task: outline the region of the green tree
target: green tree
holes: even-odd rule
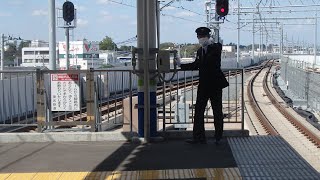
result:
[[[107,36],[99,43],[100,49],[101,50],[116,50],[118,49],[117,46],[113,41],[111,37]]]
[[[17,49],[17,51],[16,56],[22,58],[22,48],[25,47],[29,47],[31,43],[31,41],[29,40],[27,41],[22,41],[19,45]]]
[[[182,57],[195,57],[195,54],[200,47],[200,45],[198,44],[187,44],[189,45],[185,45],[181,47],[181,52],[180,50],[181,56]]]
[[[170,42],[164,42],[166,43],[161,43],[160,46],[160,50],[165,50],[170,48],[174,48],[175,44],[174,46],[174,43]]]
[[[8,43],[7,45],[8,47],[6,51],[4,52],[5,60],[13,61],[15,58],[17,53],[17,49],[15,44],[11,43]]]
[[[124,46],[126,45],[122,46],[119,48],[119,50],[124,51],[131,51],[131,46]]]

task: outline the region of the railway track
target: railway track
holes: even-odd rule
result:
[[[261,69],[251,80],[247,88],[247,92],[249,103],[255,114],[256,118],[252,117],[250,118],[253,125],[258,134],[279,135],[283,137],[294,149],[318,171],[320,171],[320,150],[319,131],[311,125],[306,121],[302,121],[294,115],[292,115],[292,111],[287,110],[290,109],[281,102],[278,101],[273,93],[275,92],[269,87],[271,84],[270,79],[270,70],[273,66],[269,65]],[[256,127],[262,126],[258,123],[262,124],[263,128],[258,128]]]

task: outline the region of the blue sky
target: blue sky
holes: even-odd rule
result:
[[[121,42],[136,36],[136,0],[73,0],[73,2],[77,8],[78,26],[71,35],[74,40],[85,38],[92,40],[99,41],[106,35],[112,37],[115,42]],[[9,34],[15,36],[20,36],[24,39],[33,39],[48,40],[48,0],[0,0],[0,33]],[[161,22],[161,42],[190,43],[197,43],[194,31],[198,26],[205,26],[204,5],[205,0],[195,0],[191,2],[185,1],[176,2],[162,11]],[[221,29],[220,34],[225,43],[233,42],[237,43],[237,35],[236,26],[237,18],[232,11],[237,1],[230,0],[230,11],[227,17],[228,21],[221,25]],[[301,25],[285,26],[285,32],[290,40],[299,41],[303,40],[307,42],[313,43],[313,39],[314,31],[312,26]],[[241,44],[251,44],[252,40],[252,33],[248,31],[252,29],[250,23],[241,29]],[[241,0],[241,6],[246,7],[255,5],[258,1],[250,0]],[[64,30],[57,28],[57,41],[64,40]],[[62,7],[64,0],[56,0],[56,7]],[[253,15],[243,15],[240,17],[250,19]],[[277,39],[278,35],[274,34],[274,43],[280,42]],[[287,14],[281,14],[281,16],[290,16]],[[123,4],[112,3],[112,1],[118,2]],[[285,4],[283,0],[280,0],[281,4]],[[262,2],[268,3],[267,0],[263,0]],[[267,14],[265,17],[272,16]],[[273,2],[276,4],[274,0],[269,2]],[[285,2],[288,4],[289,0]]]

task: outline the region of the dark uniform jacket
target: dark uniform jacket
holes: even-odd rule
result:
[[[199,70],[199,89],[204,89],[208,92],[210,92],[210,90],[215,90],[222,89],[228,86],[229,86],[229,84],[224,75],[221,69],[221,60],[222,44],[220,43],[214,43],[207,46],[207,50],[205,54],[203,47],[199,48],[197,52],[197,56],[194,62],[187,64],[181,64],[181,69],[184,70]]]

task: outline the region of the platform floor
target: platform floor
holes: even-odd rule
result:
[[[16,143],[0,144],[0,179],[259,179],[320,179],[320,175],[289,146],[281,137],[274,136],[257,136],[253,137],[233,138],[225,138],[220,145],[216,145],[213,140],[209,139],[208,144],[204,145],[201,144],[193,145],[186,144],[183,140],[167,140],[163,142],[148,144],[140,144],[120,141],[100,142],[78,142],[64,143],[60,142],[48,143]]]

